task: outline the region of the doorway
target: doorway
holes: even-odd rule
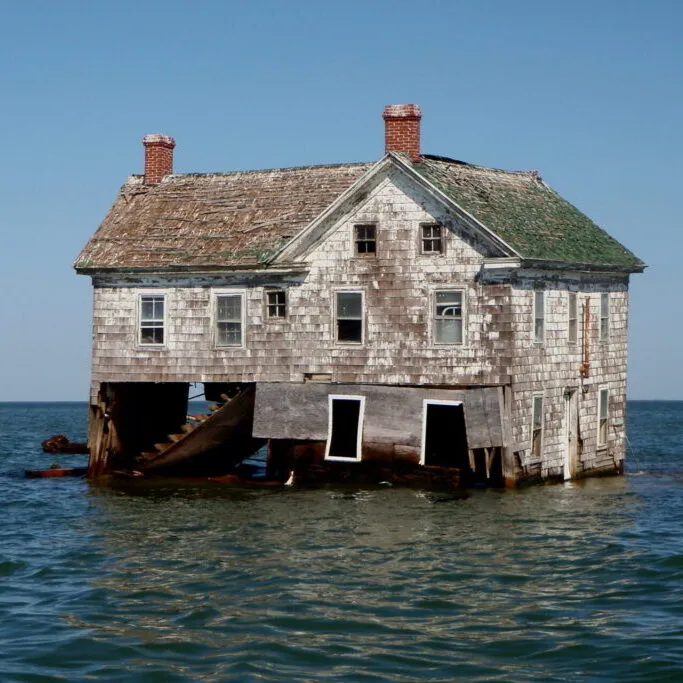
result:
[[[576,476],[579,453],[579,426],[578,397],[579,393],[576,387],[567,387],[564,392],[565,402],[565,410],[566,440],[564,470],[564,480],[571,480]]]
[[[362,430],[365,402],[365,398],[357,396],[329,395],[328,437],[325,458],[329,460],[348,461],[361,461]]]
[[[432,400],[424,399],[422,449],[420,464],[430,466],[461,468],[468,465],[468,449],[463,406],[462,402],[456,401]]]

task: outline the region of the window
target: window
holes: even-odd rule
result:
[[[354,225],[355,241],[355,253],[359,255],[374,255],[376,252],[377,243],[376,238],[376,226],[372,224]]]
[[[568,297],[568,341],[571,343],[577,343],[578,339],[578,319],[577,296],[576,292],[569,292]]]
[[[361,461],[362,434],[365,398],[361,396],[329,395],[328,435],[325,458],[329,460],[346,461]]]
[[[216,296],[216,346],[241,346],[243,341],[243,329],[242,310],[243,294],[226,294]]]
[[[434,342],[438,344],[461,344],[463,341],[463,319],[462,306],[463,292],[454,290],[435,291],[434,306]]]
[[[608,429],[608,410],[609,390],[605,388],[600,390],[599,394],[598,437],[598,447],[603,447],[607,445]]]
[[[165,340],[164,330],[165,310],[165,299],[164,295],[146,295],[140,297],[140,326],[139,343],[147,345],[163,345]]]
[[[543,418],[543,395],[534,395],[533,400],[532,431],[532,439],[531,454],[534,459],[540,459],[542,450]]]
[[[279,290],[277,291],[268,291],[266,294],[266,298],[267,318],[286,318],[286,296],[284,291]]]
[[[336,329],[337,333],[336,338],[338,342],[355,343],[363,343],[363,296],[362,292],[337,292],[336,297]]]
[[[421,235],[422,253],[425,254],[438,254],[443,253],[442,226],[435,224],[430,224],[428,225],[422,225],[421,227],[422,237]]]
[[[609,293],[604,292],[601,293],[600,306],[600,340],[603,341],[607,340],[609,336]]]
[[[541,344],[544,340],[544,329],[545,325],[544,314],[544,291],[534,291],[534,343]]]

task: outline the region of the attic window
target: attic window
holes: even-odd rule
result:
[[[443,253],[442,226],[435,224],[421,225],[421,250],[423,254],[439,254]]]
[[[140,320],[139,343],[145,345],[164,345],[165,298],[163,295],[140,296]]]
[[[355,247],[355,253],[358,255],[375,255],[377,250],[376,233],[376,226],[371,224],[354,225]]]
[[[282,318],[286,318],[286,296],[284,290],[278,290],[274,291],[269,291],[266,293],[267,309],[267,317],[273,319]]]

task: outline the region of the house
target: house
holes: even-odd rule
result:
[[[73,264],[77,272],[92,277],[94,299],[89,471],[94,475],[114,469],[162,472],[192,462],[213,474],[228,469],[255,448],[268,445],[270,474],[277,479],[293,468],[300,480],[415,481],[458,473],[463,480],[512,484],[526,480],[567,479],[624,469],[628,293],[629,275],[645,269],[640,260],[547,185],[537,172],[510,172],[423,153],[420,144],[421,111],[417,105],[389,105],[384,111],[386,153],[379,161],[227,173],[173,173],[174,139],[163,135],[145,136],[145,173],[127,179],[105,219]],[[219,402],[212,417],[187,422],[188,391],[192,383],[203,383],[207,399]]]

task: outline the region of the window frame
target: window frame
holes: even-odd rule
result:
[[[533,393],[532,398],[530,443],[530,459],[542,459],[543,455],[544,425],[545,420],[544,415],[545,402],[543,393]],[[540,406],[540,426],[536,428],[536,407],[538,403]],[[538,453],[536,453],[535,444],[537,431],[538,433]]]
[[[366,324],[365,291],[361,289],[342,288],[333,290],[334,297],[333,306],[333,325],[334,343],[338,345],[356,347],[365,345],[366,341]],[[361,337],[360,341],[339,340],[339,323],[338,310],[339,306],[338,299],[339,294],[357,294],[361,296]],[[357,320],[357,318],[341,318],[345,320]]]
[[[569,291],[568,294],[568,335],[567,337],[568,343],[573,345],[578,344],[579,310],[578,305],[578,293]],[[572,301],[574,308],[574,314],[572,318]],[[572,327],[572,322],[574,323],[573,328]]]
[[[433,345],[440,348],[447,347],[461,347],[465,345],[466,333],[466,293],[464,288],[458,287],[440,287],[432,290],[430,300],[431,340]],[[437,302],[438,294],[442,292],[455,293],[460,293],[460,314],[461,328],[460,341],[455,342],[439,341],[437,338],[437,320],[457,319],[456,316],[445,316],[437,317]]]
[[[153,291],[141,292],[138,295],[138,302],[137,307],[138,311],[137,330],[137,345],[147,348],[162,348],[167,346],[168,330],[168,307],[167,305],[168,297],[166,292]],[[163,302],[163,317],[161,320],[161,326],[163,342],[146,342],[142,340],[143,319],[142,315],[143,299],[150,299],[152,298],[161,298]],[[149,319],[158,322],[159,319]],[[158,326],[148,326],[153,329]]]
[[[339,462],[360,462],[362,459],[362,445],[365,405],[366,397],[358,395],[336,394],[328,394],[328,432],[324,459],[328,461]],[[360,403],[358,422],[358,430],[356,442],[356,458],[349,458],[331,455],[330,450],[332,444],[333,424],[333,400],[354,400]]]
[[[610,292],[600,292],[600,299],[599,340],[602,342],[608,341],[610,337]]]
[[[539,289],[535,289],[533,299],[533,329],[532,333],[534,345],[543,345],[545,341],[545,322],[546,294],[545,290]],[[539,297],[542,303],[542,315],[538,317],[538,307]],[[537,323],[540,319],[541,323],[540,338],[538,332]]]
[[[246,290],[240,289],[222,289],[212,291],[212,315],[211,313],[213,342],[214,348],[223,350],[227,349],[246,348],[246,307],[247,303]],[[240,344],[219,344],[218,325],[221,322],[236,322],[234,321],[220,321],[218,318],[218,306],[220,297],[236,296],[240,298]]]
[[[598,388],[597,423],[597,436],[596,445],[597,449],[603,449],[607,448],[609,439],[609,387],[603,386]],[[603,403],[602,398],[605,394],[605,412],[604,417],[602,411]]]
[[[428,409],[429,405],[439,405],[462,406],[464,401],[441,399],[424,398],[423,401],[421,439],[421,447],[419,464],[424,467],[426,460],[426,451],[427,425]]]
[[[444,226],[437,222],[430,223],[420,223],[420,254],[424,256],[439,256],[444,254],[445,252]],[[425,250],[425,242],[430,241],[430,242],[438,240],[439,246],[439,250]],[[438,237],[431,236],[426,238],[425,233],[425,229],[438,229]]]
[[[354,256],[364,258],[373,258],[377,256],[378,250],[378,232],[377,223],[371,222],[365,222],[363,223],[355,223],[352,228],[353,244],[353,250]],[[368,229],[371,228],[373,232],[373,238],[361,237],[359,235],[359,231]],[[374,244],[374,251],[359,251],[359,245],[362,245]]]
[[[288,296],[287,291],[283,288],[272,288],[270,289],[265,289],[264,292],[265,319],[269,321],[282,321],[287,319],[288,315]],[[282,303],[270,304],[270,295],[282,295],[283,299]],[[276,310],[281,307],[283,311],[282,315],[271,315],[271,307],[275,307]]]

